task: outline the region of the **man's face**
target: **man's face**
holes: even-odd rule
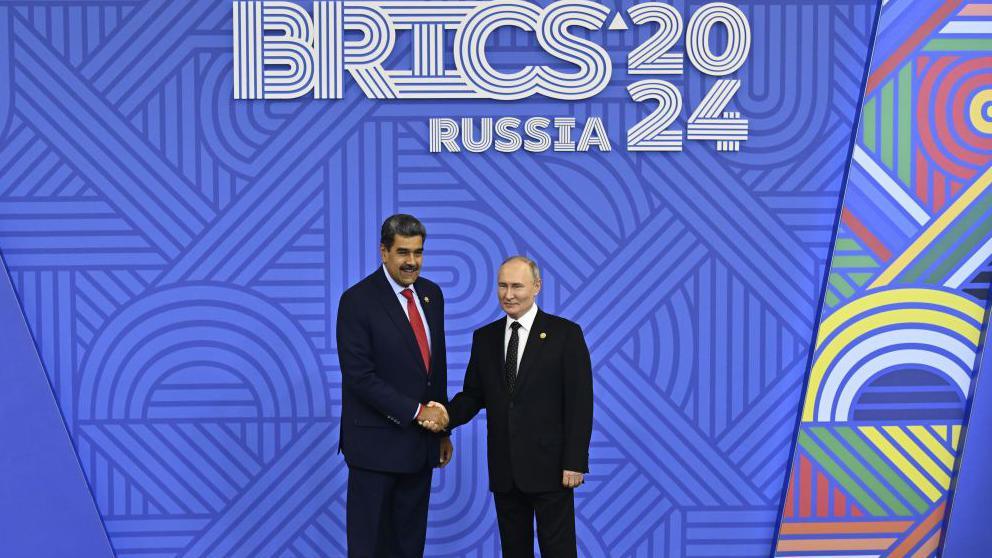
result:
[[[409,236],[395,235],[392,247],[388,249],[384,245],[380,245],[381,256],[388,273],[399,285],[408,286],[414,283],[418,277],[422,266],[423,256],[423,236]]]
[[[521,261],[514,260],[502,265],[498,273],[498,296],[501,307],[511,318],[518,319],[534,305],[536,295],[540,292],[541,285],[539,281],[535,281],[529,265]]]

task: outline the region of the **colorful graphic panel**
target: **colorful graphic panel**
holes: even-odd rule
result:
[[[992,243],[992,5],[954,1],[921,3],[892,2],[883,7],[857,142],[854,149],[809,376],[777,544],[776,556],[844,556],[929,557],[937,554],[968,398],[972,392],[981,333],[987,319]]]
[[[672,148],[674,139],[637,126],[655,113],[658,101],[632,99],[629,87],[662,70],[672,61],[633,57],[659,30],[633,2],[594,3],[599,29],[577,32],[610,54],[612,78],[604,90],[587,99],[384,99],[391,91],[413,96],[426,81],[434,94],[451,85],[452,52],[420,60],[412,52],[433,52],[451,39],[442,24],[398,36],[387,69],[408,68],[411,73],[383,86],[378,73],[359,73],[323,94],[342,98],[235,99],[248,74],[236,74],[233,1],[88,0],[48,2],[1,0],[0,5],[0,250],[114,550],[119,557],[335,557],[344,555],[345,464],[336,451],[340,383],[333,322],[340,293],[378,265],[378,227],[383,217],[399,210],[420,216],[430,230],[425,273],[445,288],[451,391],[459,390],[473,329],[499,315],[493,289],[494,266],[509,253],[527,253],[543,265],[542,308],[582,323],[594,359],[596,406],[590,476],[576,498],[580,556],[767,556],[772,546],[791,440],[877,6],[869,0],[735,2],[747,20],[751,47],[741,67],[718,79],[690,68],[636,94],[681,94],[684,105],[666,131],[685,131],[682,152],[625,150],[625,145]],[[428,556],[499,556],[496,523],[486,481],[484,416],[456,434],[456,461],[435,477],[428,533]],[[559,118],[566,124],[602,118],[613,151],[433,152],[428,119],[440,116],[473,119],[479,135],[484,117]],[[485,45],[494,65],[507,71],[550,58],[531,31],[496,32]],[[849,248],[859,266],[844,277],[852,284],[888,263],[853,236]],[[685,28],[706,2],[673,2]],[[707,140],[706,127],[726,125],[737,139]],[[669,50],[689,55],[684,35]],[[941,441],[939,417],[924,422]],[[740,79],[740,89],[717,86],[721,79]],[[894,2],[887,13],[919,11]],[[848,497],[851,514],[863,505]]]

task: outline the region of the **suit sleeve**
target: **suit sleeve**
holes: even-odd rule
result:
[[[484,388],[480,376],[478,355],[481,350],[479,340],[481,336],[477,332],[473,338],[469,361],[464,378],[463,390],[452,398],[447,408],[449,415],[449,429],[465,424],[473,418],[485,404],[485,397]]]
[[[400,393],[376,373],[372,351],[371,329],[356,306],[354,298],[346,293],[341,297],[337,319],[337,340],[343,384],[351,393],[401,426],[407,426],[413,422],[419,402]]]
[[[592,428],[593,404],[593,393],[591,363],[589,352],[580,327],[575,326],[566,345],[566,352],[563,359],[564,371],[564,434],[563,469],[578,472],[588,472],[588,457]]]

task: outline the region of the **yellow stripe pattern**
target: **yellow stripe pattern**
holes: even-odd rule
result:
[[[883,428],[896,442],[916,463],[920,467],[942,488],[945,490],[949,489],[950,483],[950,475],[942,470],[938,464],[900,427],[896,426],[887,426]]]
[[[923,303],[949,309],[965,315],[981,325],[984,315],[984,309],[973,301],[956,294],[940,290],[917,288],[908,288],[883,291],[869,294],[853,301],[839,309],[821,322],[819,329],[816,344],[818,348],[838,327],[859,315],[874,309],[897,304],[916,303]]]
[[[893,463],[903,476],[934,503],[942,497],[943,492],[928,479],[915,464],[905,457],[901,451],[886,438],[878,428],[870,426],[864,426],[859,429],[880,451],[889,461]]]
[[[937,458],[943,469],[949,474],[953,469],[955,457],[940,441],[935,438],[927,428],[923,426],[916,425],[909,427],[909,430],[919,442],[923,444],[930,453]]]
[[[813,421],[815,414],[815,404],[819,397],[822,384],[828,371],[838,356],[856,340],[877,329],[894,325],[913,325],[924,324],[955,332],[961,335],[977,348],[980,335],[979,326],[968,322],[956,315],[928,308],[919,309],[901,309],[882,312],[863,318],[851,324],[841,331],[822,348],[812,366],[806,398],[803,408],[802,419],[805,423]]]
[[[990,167],[949,207],[923,231],[921,235],[891,263],[870,285],[869,290],[889,285],[904,270],[958,217],[992,184],[992,167]]]

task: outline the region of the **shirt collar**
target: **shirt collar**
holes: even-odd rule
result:
[[[396,295],[399,296],[402,291],[407,288],[411,289],[416,297],[416,291],[412,283],[409,287],[405,287],[396,282],[389,273],[383,264],[382,270],[385,275],[387,280],[393,289]]]
[[[504,326],[508,329],[513,321],[519,322],[524,330],[529,332],[537,315],[538,309],[536,301],[529,310],[517,320],[514,320],[507,315],[506,326]]]

